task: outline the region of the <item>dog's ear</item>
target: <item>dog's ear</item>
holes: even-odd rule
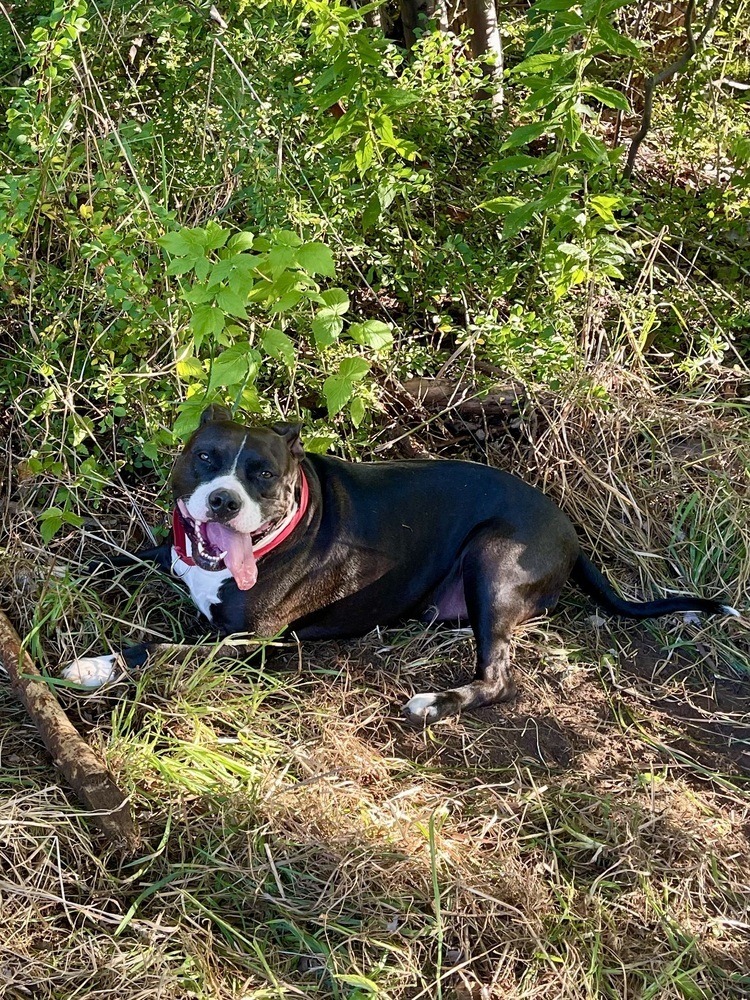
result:
[[[302,424],[277,423],[272,426],[272,430],[284,438],[293,457],[299,461],[304,457],[304,451],[300,436]]]
[[[200,419],[200,427],[213,422],[233,422],[232,412],[226,407],[215,403],[208,406],[203,412]]]

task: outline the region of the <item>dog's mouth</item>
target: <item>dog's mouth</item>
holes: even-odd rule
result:
[[[257,567],[253,548],[274,528],[273,521],[264,522],[255,532],[246,534],[234,530],[228,526],[215,521],[199,520],[190,516],[186,506],[182,500],[177,501],[177,510],[184,530],[191,543],[191,556],[196,565],[205,570],[213,571],[228,570],[241,590],[251,589],[257,580]]]

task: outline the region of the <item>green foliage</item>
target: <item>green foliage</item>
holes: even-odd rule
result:
[[[654,130],[674,171],[669,188],[638,191],[621,179],[622,149],[610,147],[613,125],[631,116],[623,82],[631,69],[646,73],[661,58],[635,30],[635,7],[609,2],[541,0],[505,26],[507,114],[496,119],[476,96],[482,75],[462,36],[426,29],[410,55],[364,21],[369,11],[332,0],[242,3],[223,13],[230,24],[218,31],[204,9],[158,0],[137,11],[119,3],[93,8],[80,0],[36,0],[12,16],[24,46],[17,46],[6,22],[2,60],[8,87],[0,194],[0,295],[13,348],[0,363],[9,394],[38,429],[30,434],[26,458],[29,475],[65,478],[49,492],[50,507],[75,515],[75,488],[101,495],[112,475],[164,474],[177,433],[189,432],[204,402],[217,397],[266,419],[298,411],[312,446],[353,452],[367,442],[379,417],[384,379],[435,373],[464,342],[479,361],[555,387],[585,366],[579,332],[595,321],[606,338],[642,359],[653,348],[670,351],[690,379],[733,347],[747,351],[750,325],[743,287],[750,269],[746,240],[748,197],[748,103],[716,78],[746,75],[746,12],[728,13],[686,74],[657,97]],[[678,160],[689,152],[692,171],[713,170],[697,192],[679,183]],[[678,253],[702,255],[687,277]]]
[[[293,231],[281,230],[261,238],[245,231],[230,237],[230,231],[211,221],[207,226],[171,232],[157,241],[173,258],[166,272],[190,280],[190,286],[182,291],[181,299],[191,307],[190,329],[180,342],[176,373],[187,381],[186,397],[173,430],[179,438],[193,432],[206,405],[219,397],[252,412],[263,412],[257,380],[271,360],[292,372],[300,353],[316,348],[315,363],[318,371],[326,373],[336,359],[337,371],[324,380],[322,391],[331,418],[354,396],[354,385],[365,377],[370,365],[363,357],[351,356],[338,360],[342,351],[330,351],[344,337],[341,347],[345,351],[347,338],[377,355],[390,350],[394,339],[387,324],[374,320],[352,324],[344,331],[344,316],[349,308],[349,298],[342,288],[321,289],[315,278],[336,276],[332,253],[323,242],[303,242]],[[359,396],[352,418],[357,427],[367,414],[364,402]],[[296,341],[282,329],[292,320],[298,333]],[[307,329],[311,332],[304,342],[299,332]]]
[[[509,73],[527,95],[518,110],[522,116],[537,119],[514,129],[499,149],[504,154],[536,141],[546,144],[543,157],[514,152],[486,166],[486,177],[512,183],[516,193],[482,201],[480,208],[503,217],[502,240],[511,240],[537,224],[541,232],[535,275],[545,280],[558,300],[578,284],[610,278],[623,279],[623,268],[633,252],[628,242],[616,233],[622,227],[615,214],[626,208],[629,200],[618,191],[615,170],[622,150],[609,151],[602,141],[585,128],[586,120],[594,114],[597,105],[629,112],[628,100],[621,92],[590,80],[598,60],[615,55],[638,55],[638,47],[617,32],[607,18],[619,4],[588,3],[581,6],[567,0],[541,0],[529,10],[531,23],[545,22],[531,32],[526,55]],[[584,43],[570,50],[567,46],[573,35],[581,35]]]

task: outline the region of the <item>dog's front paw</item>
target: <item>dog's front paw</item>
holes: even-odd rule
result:
[[[439,696],[433,693],[424,693],[413,696],[402,709],[402,713],[408,721],[415,725],[426,726],[437,720],[441,714],[437,704]]]
[[[66,666],[61,672],[61,676],[66,680],[88,688],[96,688],[101,686],[118,675],[119,671],[115,664],[116,655],[101,655],[101,656],[77,658]]]

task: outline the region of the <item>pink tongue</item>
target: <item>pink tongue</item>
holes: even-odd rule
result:
[[[252,539],[250,534],[242,534],[215,522],[208,522],[205,526],[205,533],[211,544],[222,551],[226,551],[225,563],[240,590],[248,590],[256,584],[258,574],[256,562],[253,552]]]

